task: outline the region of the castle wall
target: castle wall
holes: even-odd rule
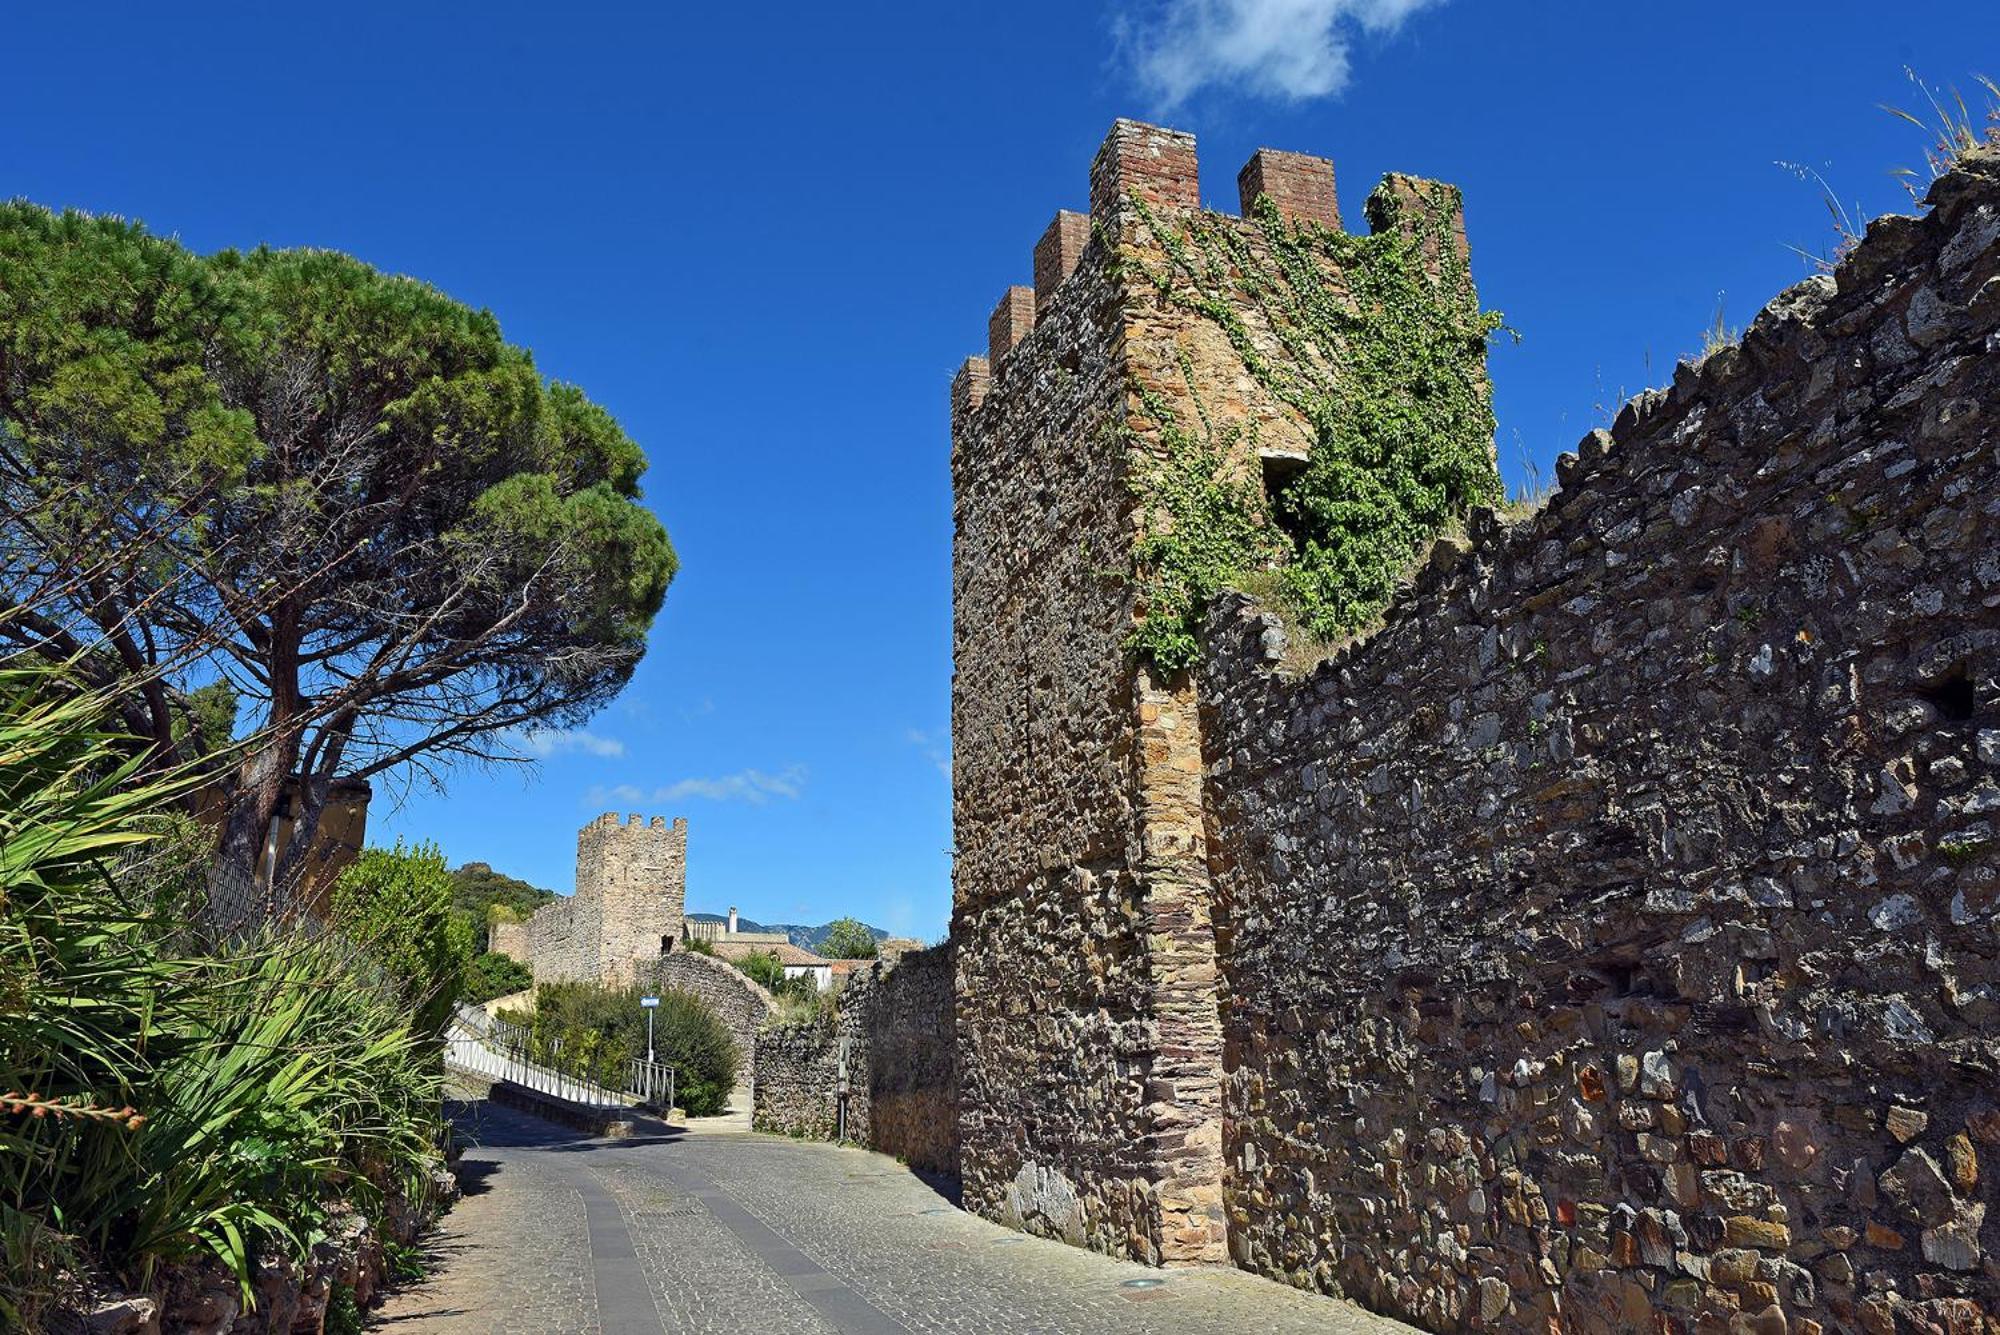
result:
[[[808,1022],[772,1025],[756,1035],[752,1122],[754,1130],[806,1139],[830,1141],[837,1137],[838,1030],[830,1020],[819,1019]]]
[[[1274,673],[1283,627],[1241,598],[1215,607],[1200,690],[1226,1038],[1229,1244],[1236,1263],[1296,1284],[1344,1293],[1433,1329],[1977,1331],[2000,1319],[2000,843],[2000,159],[1989,154],[1939,185],[1927,217],[1880,220],[1838,270],[1779,297],[1736,346],[1686,368],[1560,462],[1561,489],[1537,517],[1509,530],[1477,515],[1469,551],[1446,543],[1380,632],[1295,683]]]
[[[843,1037],[848,1043],[849,1093],[846,1131],[849,1139],[897,1157],[919,1169],[954,1177],[959,1173],[959,1095],[953,986],[956,974],[953,948],[948,945],[907,953],[899,962],[856,972],[842,988],[832,1020],[766,1027],[757,1035],[754,1122],[757,1129],[817,1139],[832,1139],[837,1126],[839,1050]]]
[[[1126,643],[1141,609],[1129,573],[1141,526],[1137,489],[1167,453],[1166,424],[1228,423],[1243,429],[1218,442],[1236,474],[1257,479],[1262,454],[1303,459],[1314,436],[1295,405],[1277,396],[1247,364],[1292,356],[1299,340],[1251,302],[1236,311],[1233,333],[1163,296],[1153,277],[1172,270],[1172,231],[1200,206],[1193,137],[1121,120],[1092,165],[1090,216],[1060,213],[1034,251],[1035,288],[1010,288],[990,319],[988,357],[969,360],[953,385],[954,553],[954,895],[964,1200],[969,1209],[1035,1232],[1145,1261],[1223,1260],[1223,1041],[1203,818],[1201,722],[1192,683],[1142,670]],[[1243,173],[1245,201],[1267,193],[1287,216],[1336,226],[1332,164],[1318,158],[1263,152]],[[1250,221],[1206,215],[1237,244],[1264,255],[1263,229]],[[1463,266],[1463,247],[1433,263]],[[1330,267],[1314,280],[1339,285]]]
[[[488,946],[490,951],[508,956],[524,964],[532,961],[532,946],[527,924],[525,920],[519,922],[497,922],[490,924]]]
[[[956,966],[954,946],[947,944],[905,953],[897,962],[854,975],[840,997],[841,1008],[861,1015],[866,1048],[867,1144],[920,1169],[955,1177],[959,1175],[959,1092],[954,989]]]
[[[637,966],[637,982],[658,989],[677,989],[698,995],[720,1019],[736,1045],[739,1056],[739,1080],[747,1082],[752,1078],[758,1030],[774,1010],[774,1002],[768,991],[724,960],[677,948],[670,953]]]

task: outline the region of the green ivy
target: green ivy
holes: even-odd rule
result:
[[[1224,333],[1257,383],[1310,422],[1315,439],[1305,468],[1270,499],[1246,464],[1256,445],[1234,424],[1218,429],[1202,406],[1185,356],[1181,367],[1200,421],[1185,424],[1157,394],[1141,393],[1142,408],[1160,427],[1152,462],[1134,474],[1144,530],[1135,550],[1142,609],[1130,646],[1164,670],[1179,670],[1197,659],[1199,618],[1209,597],[1255,570],[1277,568],[1283,599],[1308,632],[1325,639],[1357,631],[1379,616],[1421,546],[1474,505],[1497,503],[1504,494],[1493,456],[1494,419],[1485,374],[1485,346],[1501,318],[1480,310],[1465,267],[1451,261],[1462,204],[1455,187],[1417,182],[1427,192],[1414,219],[1400,216],[1407,205],[1385,187],[1368,201],[1374,234],[1356,237],[1310,222],[1290,223],[1263,197],[1251,212],[1265,246],[1257,248],[1236,221],[1200,212],[1165,226],[1140,199],[1131,201],[1168,259],[1156,272],[1128,253],[1120,262],[1154,287],[1161,299],[1208,319]],[[1252,342],[1242,311],[1260,310],[1284,355],[1268,359]],[[1447,256],[1438,276],[1428,272],[1426,252]]]

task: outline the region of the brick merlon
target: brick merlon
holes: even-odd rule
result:
[[[1388,173],[1364,205],[1371,233],[1400,230],[1425,240],[1425,255],[1435,274],[1443,264],[1464,268],[1470,264],[1464,214],[1457,189],[1446,183],[1397,173]],[[1452,210],[1448,236],[1439,238],[1436,227],[1438,211],[1447,207]],[[1440,254],[1441,245],[1451,253]]]
[[[1034,328],[1036,314],[1035,288],[1017,285],[1009,287],[997,305],[989,320],[989,363],[991,368],[997,368],[1006,354]]]
[[[1155,210],[1192,212],[1199,208],[1198,162],[1194,135],[1127,119],[1116,120],[1092,164],[1090,182],[1090,207],[1093,218],[1108,219],[1116,214],[1124,197],[1136,197]]]
[[[951,389],[951,406],[954,417],[977,408],[984,401],[990,381],[990,368],[988,358],[974,356],[966,359],[953,379]]]
[[[1046,311],[1056,290],[1075,268],[1090,237],[1091,222],[1088,214],[1064,210],[1058,212],[1035,246],[1033,254],[1034,287],[1038,313]]]
[[[1336,192],[1334,164],[1330,159],[1265,148],[1256,151],[1237,176],[1242,212],[1247,218],[1259,196],[1269,197],[1281,216],[1292,222],[1312,221],[1338,230],[1341,225]]]

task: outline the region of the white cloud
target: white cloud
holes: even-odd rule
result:
[[[697,777],[685,778],[656,791],[654,801],[668,803],[694,797],[718,801],[740,800],[760,806],[774,797],[797,799],[805,777],[804,767],[794,765],[777,774],[771,774],[755,769],[746,769],[733,774],[713,778]]]
[[[546,759],[559,754],[582,753],[602,758],[616,758],[624,756],[625,748],[621,740],[580,730],[529,728],[518,733],[516,739],[521,748],[538,758]]]
[[[631,784],[593,787],[586,796],[587,805],[601,805],[609,800],[634,808],[644,805],[668,805],[696,798],[717,801],[740,801],[760,806],[775,798],[791,800],[801,796],[807,772],[803,765],[791,765],[776,773],[749,768],[730,774],[712,777],[688,777],[648,791]]]
[[[1219,85],[1278,101],[1297,102],[1339,94],[1349,83],[1351,46],[1357,32],[1378,35],[1394,32],[1409,15],[1443,0],[1154,0],[1119,16],[1114,25],[1121,51],[1139,82],[1164,110],[1171,110],[1205,87]]]
[[[922,752],[925,757],[948,781],[952,776],[949,732],[944,731],[932,733],[913,728],[906,730],[905,741]]]

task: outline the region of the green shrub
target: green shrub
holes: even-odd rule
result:
[[[536,1010],[530,1022],[536,1058],[609,1085],[623,1078],[625,1063],[646,1053],[646,1021],[639,988],[613,989],[590,983],[549,983],[536,989]],[[711,1008],[695,994],[667,988],[659,993],[660,1004],[654,1011],[655,1058],[676,1068],[676,1100],[690,1115],[701,1116],[722,1112],[734,1082],[740,1054]]]
[[[692,1116],[716,1115],[725,1109],[740,1060],[735,1044],[711,1008],[696,994],[676,989],[660,992],[660,1004],[655,1013],[655,1040],[658,1059],[676,1067],[676,1100]]]
[[[533,985],[532,972],[529,967],[506,955],[489,952],[475,956],[467,967],[462,995],[464,1001],[477,1004],[525,990]]]
[[[332,897],[331,920],[337,928],[368,951],[389,973],[411,1007],[420,1032],[441,1034],[458,1000],[472,951],[471,932],[465,920],[452,912],[453,880],[436,845],[422,844],[407,850],[400,839],[393,850],[370,848],[340,875]]]
[[[364,1324],[352,1285],[336,1283],[330,1292],[322,1325],[323,1335],[362,1335]]]
[[[412,1028],[408,1004],[377,967],[336,935],[256,934],[217,946],[203,941],[190,912],[213,846],[167,814],[179,795],[175,781],[139,781],[134,748],[102,728],[104,701],[67,694],[53,673],[0,669],[0,1041],[0,1131],[0,1327],[32,1329],[79,1256],[143,1287],[159,1264],[214,1256],[246,1286],[259,1249],[300,1257],[325,1234],[330,1204],[343,1194],[367,1208],[390,1186],[421,1199],[443,1134],[435,1042]]]
[[[731,962],[738,970],[770,991],[776,992],[785,982],[783,966],[775,952],[758,951],[749,953]]]
[[[853,917],[844,917],[829,924],[819,949],[819,954],[832,959],[872,959],[878,955],[878,944],[872,929]]]
[[[838,988],[830,988],[823,991],[810,985],[810,979],[789,980],[785,988],[776,994],[777,1005],[770,1022],[779,1027],[789,1027],[807,1024],[831,1023],[837,1011]],[[802,981],[807,983],[806,988],[792,985]]]

